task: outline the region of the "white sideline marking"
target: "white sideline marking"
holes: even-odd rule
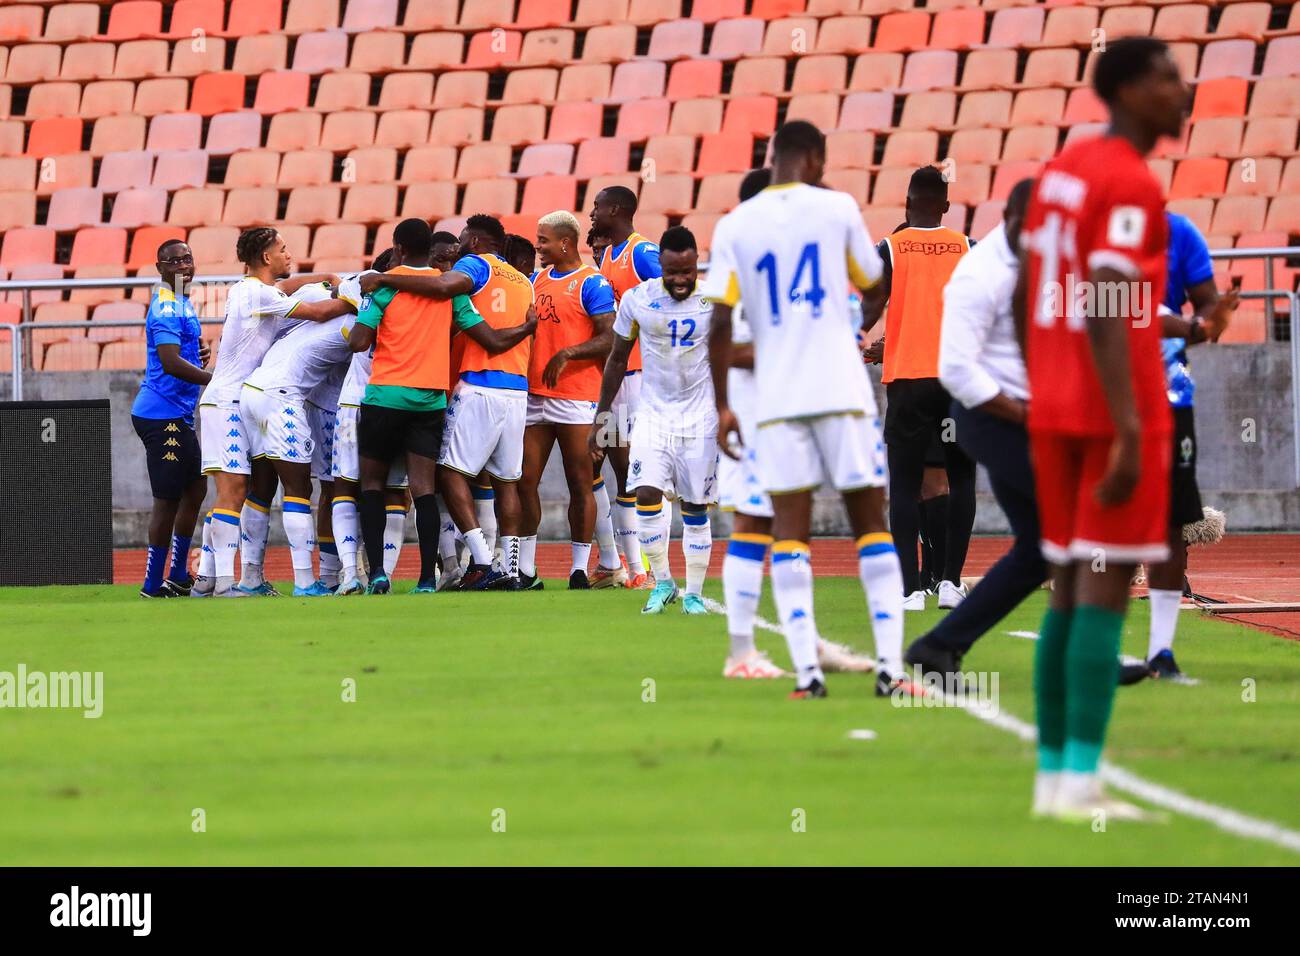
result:
[[[1100,770],[1102,779],[1116,789],[1163,808],[1210,823],[1219,829],[1237,836],[1269,843],[1300,854],[1300,833],[1275,822],[1247,815],[1227,807],[1200,800],[1168,787],[1149,781],[1122,767],[1103,761]],[[1027,743],[1035,743],[1037,735],[1034,726],[1002,710],[977,702],[970,702],[945,693],[946,701],[986,723],[1012,734]],[[756,615],[756,626],[764,630],[783,635],[782,627]],[[705,598],[706,605],[718,613],[725,613],[725,604]],[[1032,632],[1006,632],[1019,637]],[[849,737],[859,732],[850,730]]]
[[[1030,640],[1037,640],[1039,636],[1037,632],[1021,630],[1003,632],[1009,636]]]
[[[847,734],[848,739],[861,740],[873,740],[877,738],[876,732],[869,729],[862,728],[860,729],[852,729]]]

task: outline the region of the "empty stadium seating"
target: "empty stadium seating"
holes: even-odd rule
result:
[[[1186,137],[1162,144],[1150,163],[1175,208],[1191,214],[1218,246],[1257,240],[1286,242],[1300,232],[1300,7],[1220,0],[1141,4],[1008,0],[956,4],[899,0],[578,0],[284,0],[121,0],[96,3],[4,3],[0,7],[0,268],[15,275],[55,277],[106,269],[147,275],[161,239],[188,236],[201,267],[230,269],[239,228],[266,222],[284,226],[299,265],[355,269],[383,248],[397,219],[413,214],[453,226],[475,211],[496,212],[520,230],[552,208],[584,208],[601,185],[622,181],[639,192],[643,233],[684,220],[707,249],[716,219],[734,204],[737,177],[764,157],[771,132],[787,118],[808,118],[828,130],[828,184],[854,195],[877,233],[897,225],[907,176],[920,163],[952,161],[951,224],[980,237],[996,223],[1009,185],[1105,118],[1086,84],[1096,31],[1157,35],[1169,41],[1196,89]],[[140,353],[129,337],[60,337],[51,329],[31,357],[37,368],[136,367]],[[103,291],[76,295],[40,292],[46,323],[55,304],[82,306],[122,295]],[[1277,272],[1294,289],[1295,269]]]

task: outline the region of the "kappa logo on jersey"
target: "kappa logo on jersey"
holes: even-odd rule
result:
[[[241,432],[237,429],[232,429],[227,433],[227,437],[237,438],[241,436]]]
[[[227,422],[240,423],[242,418],[236,413],[232,413],[227,417]]]
[[[231,453],[238,453],[242,448],[237,444],[233,444],[227,447],[227,451]]]
[[[963,254],[965,250],[961,243],[924,242],[909,240],[905,240],[898,243],[899,253],[919,253],[924,255]]]

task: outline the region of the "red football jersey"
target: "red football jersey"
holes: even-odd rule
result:
[[[1027,368],[1031,398],[1028,423],[1030,430],[1075,435],[1110,435],[1114,430],[1087,334],[1086,318],[1099,296],[1109,300],[1108,312],[1128,328],[1133,390],[1144,433],[1169,433],[1172,425],[1160,350],[1161,324],[1157,311],[1166,283],[1167,227],[1162,190],[1137,150],[1122,137],[1106,136],[1078,141],[1047,164],[1035,185],[1020,239],[1028,254]],[[1129,278],[1108,288],[1094,288],[1088,277],[1092,269],[1113,268]]]

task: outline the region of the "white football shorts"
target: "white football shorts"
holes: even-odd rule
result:
[[[824,415],[777,421],[758,425],[755,441],[758,469],[769,493],[776,494],[816,489],[827,482],[840,492],[870,487],[882,487],[887,483],[886,456],[879,419],[856,413],[833,413]]]
[[[239,401],[200,406],[198,410],[201,451],[201,466],[204,473],[222,472],[247,475],[251,474],[251,462],[247,432],[244,426]]]
[[[454,389],[446,411],[442,445],[438,463],[473,478],[486,468],[493,477],[507,481],[517,481],[522,474],[523,440],[528,403],[527,393],[521,390],[480,386],[461,381]]]

